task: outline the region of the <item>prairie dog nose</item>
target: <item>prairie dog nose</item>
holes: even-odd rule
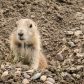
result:
[[[18,33],[19,36],[23,36],[24,34],[21,29]]]

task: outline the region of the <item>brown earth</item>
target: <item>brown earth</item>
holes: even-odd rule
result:
[[[84,12],[84,1],[82,0],[0,0],[0,65],[3,63],[5,63],[6,58],[9,57],[10,50],[9,41],[10,41],[9,38],[10,34],[12,31],[15,25],[15,22],[20,19],[22,18],[26,18],[31,19],[37,23],[39,32],[40,32],[42,45],[43,52],[48,62],[48,73],[44,73],[49,77],[51,77],[55,80],[56,84],[62,84],[61,82],[63,79],[68,82],[66,84],[72,83],[73,84],[83,84],[84,81],[83,78],[84,77],[83,70],[84,72],[83,67],[81,71],[73,72],[77,74],[82,74],[80,78],[78,79],[77,79],[72,76],[73,74],[70,70],[70,72],[66,69],[73,65],[74,66],[83,65],[82,60],[84,59],[82,58],[79,59],[81,60],[78,64],[78,59],[75,59],[75,57],[73,54],[73,50],[78,48],[79,44],[80,44],[82,51],[80,52],[83,52],[84,50],[84,44],[83,39],[81,40],[73,35],[71,36],[67,36],[65,35],[66,31],[73,31],[80,30],[84,33]],[[57,53],[62,50],[64,44],[65,45],[68,47],[68,50],[64,51],[62,54],[64,58],[64,60],[69,58],[70,55],[73,55],[74,62],[71,63],[71,65],[62,65],[64,61],[62,62],[58,61],[56,58]],[[4,81],[0,79],[0,84],[17,84],[15,83],[21,84],[23,77],[19,77],[15,79],[13,78],[15,77],[8,77],[10,78],[6,78]],[[70,74],[74,79],[73,81],[67,81],[66,78],[64,79],[61,74],[62,72],[66,72]],[[74,48],[72,48],[67,45],[69,41],[75,42],[75,41],[79,40]],[[31,84],[43,84],[43,82],[38,79],[39,80],[32,81]],[[0,77],[3,71],[4,70],[0,70]],[[13,71],[16,66],[14,65],[12,69],[13,69]],[[59,70],[61,69],[65,69],[63,71]],[[25,68],[21,69],[24,70],[24,69]],[[21,66],[24,67],[26,66]],[[11,75],[10,72],[9,74]]]

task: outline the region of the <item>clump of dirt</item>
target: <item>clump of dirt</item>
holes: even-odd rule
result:
[[[11,54],[10,47],[10,43],[9,45],[10,39],[10,35],[15,25],[15,22],[20,19],[22,18],[26,18],[31,19],[37,23],[39,32],[40,32],[41,38],[42,48],[48,63],[48,69],[47,67],[48,72],[43,74],[54,79],[55,81],[55,83],[61,84],[72,83],[76,84],[83,83],[84,81],[84,72],[83,74],[84,68],[83,66],[84,62],[84,39],[84,1],[82,0],[41,0],[1,0],[0,3],[0,44],[0,65],[2,64],[6,64],[7,57],[10,57],[9,59],[11,59],[10,52]],[[20,84],[24,78],[23,76],[22,78],[22,73],[20,77],[15,77],[13,73],[15,73],[17,66],[16,64],[11,65],[14,67],[9,69],[5,68],[4,70],[0,69],[0,83],[5,84],[3,83],[8,84],[8,83],[13,84],[19,83]],[[59,61],[56,59],[57,53],[61,52],[63,48],[63,46],[66,46],[66,48],[61,54],[63,57],[63,61]],[[9,74],[4,81],[3,79],[2,81],[1,76],[2,74],[6,69],[9,70]],[[35,83],[39,84],[43,83],[41,84],[45,83],[39,80],[41,79],[30,81],[31,84],[35,84]],[[77,30],[83,31],[82,32],[82,34],[76,34],[75,36],[75,32],[78,33]],[[30,68],[29,67],[26,70],[24,69],[21,71],[25,71]],[[19,65],[19,68],[22,68],[22,65]],[[25,69],[28,66],[23,65]],[[68,30],[68,34],[67,32]],[[39,70],[38,72],[40,72]]]

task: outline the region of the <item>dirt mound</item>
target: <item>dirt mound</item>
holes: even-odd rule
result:
[[[83,59],[84,53],[83,55],[84,49],[84,34],[83,36],[84,30],[84,1],[82,0],[42,0],[1,0],[0,3],[0,43],[0,64],[5,63],[5,61],[10,52],[9,37],[15,25],[15,22],[20,19],[22,18],[26,18],[31,19],[37,23],[39,32],[40,32],[42,45],[43,52],[45,55],[48,62],[48,72],[44,74],[48,76],[48,77],[52,77],[55,81],[55,83],[61,84],[62,83],[66,84],[69,83],[79,84],[84,82],[83,77],[84,77],[83,68],[84,61]],[[23,79],[23,77],[22,76],[17,78],[18,79],[14,79],[14,77],[11,72],[12,72],[10,69],[9,73],[12,76],[8,78],[8,76],[4,81],[0,79],[0,82],[3,84],[16,84],[17,82],[20,84]],[[61,53],[63,57],[64,61],[61,62],[56,59],[57,53],[58,53],[63,50],[63,46],[66,46],[66,49]],[[43,82],[38,79],[31,82],[31,84],[41,84],[45,83]],[[79,30],[82,32],[80,35],[75,31]],[[5,71],[1,70],[0,70],[0,76]],[[66,31],[72,31],[70,32],[66,33],[68,32]],[[16,67],[15,65],[12,66]],[[76,34],[75,36],[75,32],[76,32]],[[79,50],[74,50],[77,49]],[[71,42],[73,43],[70,43]],[[77,67],[78,66],[80,67]],[[67,75],[64,75],[65,74]]]

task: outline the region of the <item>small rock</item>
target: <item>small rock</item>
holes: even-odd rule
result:
[[[31,15],[31,18],[35,18],[35,16],[33,15]]]
[[[28,73],[34,73],[34,69],[26,71]]]
[[[40,78],[40,80],[44,81],[48,78],[44,75],[42,75]]]
[[[78,44],[78,48],[81,48],[82,45],[80,44]]]
[[[83,65],[79,65],[76,67],[77,71],[81,70],[83,67]]]
[[[77,71],[76,70],[76,68],[74,67],[70,67],[70,71],[73,72]]]
[[[8,67],[12,64],[8,62],[7,61],[5,66]]]
[[[29,77],[31,76],[26,73],[24,73],[23,76],[28,79],[31,78]]]
[[[74,28],[70,30],[74,31],[77,29]]]
[[[63,61],[63,57],[59,52],[56,57],[57,60],[62,61]]]
[[[70,65],[71,64],[71,60],[69,59],[67,59],[66,62],[67,65]]]
[[[84,64],[84,58],[82,61],[82,64]]]
[[[41,72],[43,73],[47,73],[49,71],[46,69],[42,69]]]
[[[63,84],[67,84],[69,83],[64,80],[59,81]]]
[[[16,76],[20,76],[21,74],[21,72],[20,71],[16,71],[15,74]]]
[[[76,57],[79,58],[84,57],[84,53],[77,53]]]
[[[22,83],[25,84],[29,84],[29,80],[25,78],[26,79],[23,79]]]
[[[80,36],[82,33],[82,31],[80,30],[78,30],[74,32],[75,37],[76,36]]]
[[[78,73],[76,76],[77,79],[80,79],[80,75]]]
[[[62,39],[63,43],[66,43],[66,41],[67,43],[66,38],[64,38]]]
[[[79,49],[75,49],[74,52],[75,53],[79,53]]]
[[[78,44],[76,43],[80,42],[80,39],[76,38],[78,39],[74,40],[74,44]]]
[[[72,66],[73,67],[69,67],[65,69],[67,70],[65,71],[73,73],[77,71],[77,69],[76,68]]]
[[[1,78],[3,78],[7,76],[8,75],[8,71],[7,71],[3,72],[3,74],[1,76]]]
[[[76,20],[82,20],[84,16],[84,14],[80,12],[77,12],[75,16]]]
[[[7,66],[6,69],[11,69],[12,68],[11,64],[8,68]]]
[[[73,80],[73,78],[67,75],[62,78],[68,82],[72,82]]]
[[[63,77],[67,75],[70,75],[66,72],[62,72],[61,75]]]
[[[72,60],[73,59],[65,59],[63,63],[61,64],[64,65],[70,65]]]
[[[81,59],[78,59],[77,61],[77,65],[78,63],[80,66],[81,63]]]
[[[79,8],[82,10],[84,10],[84,7]]]
[[[1,66],[1,69],[5,69],[5,67],[3,63]]]
[[[25,2],[25,0],[21,0],[21,3],[24,4]]]
[[[49,77],[50,78],[45,79],[48,81],[54,84],[55,82],[55,80],[54,79]]]
[[[72,31],[68,31],[67,30],[66,35],[73,35],[74,33]]]
[[[18,7],[21,8],[23,7],[23,4],[18,4]]]
[[[74,78],[80,79],[80,75],[78,74],[72,74]]]
[[[14,68],[18,71],[21,71],[21,68]]]
[[[39,73],[35,74],[35,75],[31,77],[31,79],[35,80],[41,77],[42,73]]]
[[[54,84],[48,81],[45,81],[44,84]]]
[[[68,42],[68,43],[70,47],[74,47],[76,45],[72,42]]]
[[[75,76],[76,78],[76,74],[72,74],[74,78]]]
[[[83,25],[84,25],[84,21],[79,22]]]

